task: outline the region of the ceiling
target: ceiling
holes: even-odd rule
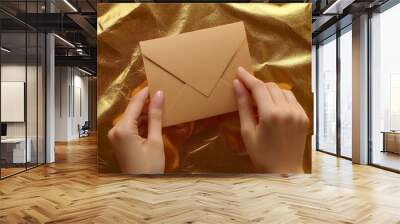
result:
[[[57,36],[55,40],[56,65],[78,66],[91,72],[96,74],[96,0],[47,0],[47,6],[45,0],[34,1],[18,0],[0,0],[0,24],[2,32],[2,45],[12,51],[8,53],[2,52],[2,60],[20,61],[24,61],[26,56],[28,59],[36,57],[38,50],[36,36],[38,33],[49,32],[54,32]],[[42,45],[38,45],[40,50]]]
[[[0,5],[1,7],[10,9],[11,11],[16,12],[41,13],[46,12],[46,0],[1,0]],[[96,8],[97,0],[68,0],[69,3],[76,9],[81,12],[96,12]],[[54,12],[73,12],[74,10],[63,0],[47,0],[51,5],[51,7],[54,7]]]
[[[82,66],[96,73],[96,3],[101,2],[117,2],[112,0],[47,0],[47,6],[45,0],[25,1],[27,0],[0,0],[0,23],[2,31],[2,44],[13,51],[7,56],[25,55],[25,31],[52,32],[56,33],[60,38],[55,38],[56,52],[56,65]],[[336,31],[338,27],[347,25],[346,21],[351,22],[351,17],[382,4],[388,0],[292,0],[286,1],[280,0],[260,1],[256,0],[250,2],[312,2],[313,21],[313,42],[315,43]],[[28,56],[35,51],[36,47],[35,43],[28,38]],[[118,2],[134,2],[132,1],[123,1],[119,0]]]
[[[10,58],[14,58],[14,60],[18,58],[21,59],[18,61],[25,61],[25,57],[32,58],[36,58],[39,53],[44,49],[44,35],[36,33],[27,33],[25,36],[25,33],[2,33],[1,38],[1,43],[4,48],[11,50],[8,53],[2,52],[3,55],[2,60]]]

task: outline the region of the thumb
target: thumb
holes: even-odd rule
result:
[[[153,96],[150,101],[148,119],[149,124],[148,125],[148,140],[150,141],[157,142],[162,141],[162,109],[164,102],[164,93],[161,91],[157,91]]]
[[[236,78],[233,82],[234,91],[235,91],[237,98],[237,102],[240,121],[241,130],[242,138],[247,139],[251,136],[252,136],[255,130],[256,122],[254,118],[254,116],[252,104],[252,100],[249,92],[248,91],[241,82],[237,79]]]

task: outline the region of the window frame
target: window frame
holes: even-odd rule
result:
[[[373,160],[373,148],[372,115],[372,96],[373,92],[372,83],[372,55],[373,51],[372,46],[372,19],[374,13],[379,14],[383,13],[386,11],[399,4],[400,2],[399,0],[388,0],[388,1],[376,8],[372,9],[368,11],[368,17],[367,24],[368,22],[367,38],[368,42],[367,44],[368,48],[367,61],[368,66],[367,73],[368,91],[367,89],[368,94],[367,98],[368,108],[367,112],[368,122],[367,128],[368,136],[368,144],[367,161],[368,165],[385,170],[397,173],[400,173],[400,170],[374,163]]]
[[[22,23],[23,27],[23,30],[13,31],[10,33],[20,33],[25,35],[25,76],[24,111],[25,147],[25,164],[24,169],[8,175],[3,177],[2,169],[0,166],[0,181],[18,174],[40,166],[47,164],[47,109],[47,61],[47,33],[37,29],[20,20],[7,11],[0,7],[1,12],[5,13],[13,19],[18,22]],[[35,137],[37,141],[39,137],[39,112],[38,114],[39,106],[39,100],[38,96],[39,86],[38,77],[39,73],[38,69],[39,63],[39,34],[43,34],[41,40],[43,45],[41,46],[45,49],[41,49],[43,62],[42,73],[43,90],[42,96],[45,96],[42,100],[43,105],[40,105],[44,108],[43,120],[42,121],[44,126],[43,135],[43,143],[42,147],[43,157],[43,162],[39,162],[39,144],[37,144],[36,153],[36,162],[32,165],[28,167],[27,156],[27,144],[28,134],[27,129],[28,125],[27,112],[27,86],[28,78],[27,80],[28,68],[28,33],[36,35],[36,59],[35,63],[36,67],[35,71],[36,75],[36,135]],[[0,55],[0,83],[2,78],[1,73],[1,67],[3,66],[2,61],[3,63],[1,52]],[[11,32],[0,30],[0,46],[2,46],[2,34]],[[39,0],[31,1],[36,4],[36,11],[38,12],[38,8]],[[27,12],[27,5],[28,1],[26,0],[21,2],[25,4],[25,12]],[[0,145],[0,159],[1,157],[1,143]],[[0,104],[0,111],[2,109]],[[0,124],[1,122],[1,116],[0,118]],[[47,13],[47,6],[46,11]],[[1,23],[0,26],[1,29]],[[1,91],[1,85],[0,88]],[[0,99],[1,102],[1,96]]]
[[[320,41],[316,45],[316,67],[315,71],[316,101],[315,109],[316,117],[316,139],[315,137],[316,145],[316,151],[322,152],[327,154],[346,159],[351,161],[352,158],[342,155],[341,150],[341,130],[340,105],[341,101],[340,97],[341,93],[340,87],[341,77],[341,67],[340,62],[341,58],[340,51],[340,37],[348,32],[352,32],[352,23],[349,23],[344,27],[338,30],[334,33],[326,38]],[[324,42],[326,43],[331,41],[336,41],[336,62],[335,60],[336,66],[336,152],[334,153],[324,150],[319,147],[319,120],[320,122],[319,115],[319,108],[320,104],[319,93],[319,61],[319,48],[320,44]]]

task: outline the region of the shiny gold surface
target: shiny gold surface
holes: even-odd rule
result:
[[[97,22],[98,38],[98,151],[99,171],[104,172],[119,171],[112,148],[107,138],[107,132],[123,112],[131,95],[146,85],[144,69],[138,43],[141,41],[241,21],[245,23],[255,74],[260,80],[278,82],[282,88],[291,89],[308,114],[312,124],[313,112],[313,98],[311,90],[311,4],[305,3],[276,4],[264,3],[216,4],[198,4],[115,3],[111,4],[98,4],[98,18]],[[190,173],[221,172],[229,173],[246,172],[254,172],[253,167],[245,151],[240,135],[238,117],[236,113],[231,113],[163,129],[167,163],[166,172]],[[312,125],[310,126],[304,157],[304,172],[311,173],[311,143]]]

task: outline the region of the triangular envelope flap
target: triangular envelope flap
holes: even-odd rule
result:
[[[173,36],[140,42],[142,54],[169,72],[204,95],[209,96],[222,75],[224,70],[245,38],[245,31],[243,22],[230,24],[202,30],[185,33]]]

